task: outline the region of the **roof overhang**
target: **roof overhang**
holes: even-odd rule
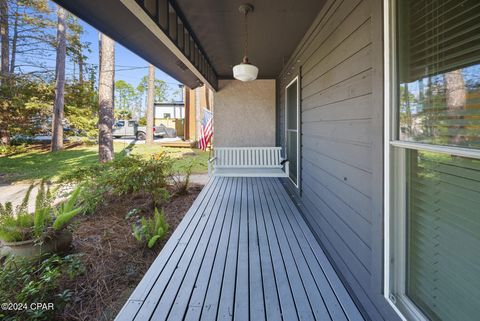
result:
[[[205,84],[215,91],[217,87],[217,76],[195,35],[176,7],[166,0],[155,2],[155,9],[152,14],[147,1],[123,0],[53,0],[61,6],[132,51],[192,89]],[[166,11],[169,15],[158,14]],[[164,9],[159,8],[163,3]]]
[[[155,107],[170,106],[181,106],[183,107],[185,105],[184,102],[155,102],[154,105]]]
[[[71,12],[192,89],[204,84],[217,91],[219,78],[232,78],[232,67],[241,61],[245,37],[243,21],[244,17],[237,9],[242,0],[54,0]],[[248,17],[249,35],[249,55],[252,62],[260,69],[258,78],[272,79],[277,77],[327,0],[263,0],[255,2],[254,12]]]

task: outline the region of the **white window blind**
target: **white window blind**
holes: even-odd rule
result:
[[[399,97],[399,140],[473,148],[480,148],[480,0],[403,0],[398,2],[398,57]]]
[[[409,67],[401,75],[401,82],[408,82],[478,64],[480,60],[478,52],[480,48],[480,1],[476,0],[409,0],[400,2],[399,13],[402,18],[398,36],[404,44],[403,49],[403,59],[402,64]]]
[[[407,184],[408,191],[407,248],[407,295],[433,320],[449,321],[470,320],[478,320],[480,313],[480,161],[471,159],[441,154],[411,150],[408,153],[409,166]]]
[[[405,294],[430,320],[441,321],[480,320],[480,160],[438,153],[423,151],[421,144],[413,144],[415,149],[405,148],[406,156],[406,183],[406,187],[401,189],[402,197],[406,195],[406,233],[405,237],[406,257]],[[397,0],[397,98],[398,140],[447,146],[464,147],[480,151],[480,0]]]

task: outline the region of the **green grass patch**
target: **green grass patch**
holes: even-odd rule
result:
[[[34,147],[29,149],[27,152],[10,156],[0,157],[0,182],[6,183],[16,181],[35,180],[44,178],[52,180],[56,180],[61,176],[68,173],[71,169],[89,165],[98,162],[98,146],[81,146],[53,153]],[[132,150],[131,154],[136,154],[148,157],[153,154],[161,152],[165,152],[174,159],[174,169],[180,172],[182,172],[186,165],[194,161],[193,173],[205,173],[207,170],[208,153],[197,149],[164,147],[157,145],[147,145],[141,144],[135,145],[131,145],[120,143],[114,143],[115,157],[125,157],[125,153],[124,149],[128,147]]]

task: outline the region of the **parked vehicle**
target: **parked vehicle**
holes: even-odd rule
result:
[[[113,130],[113,137],[115,138],[130,137],[134,136],[138,140],[146,140],[146,126],[139,126],[138,122],[134,120],[118,120],[115,124]],[[163,125],[153,127],[154,137],[160,137],[158,138],[167,137],[174,137],[176,134],[174,129],[167,128]]]

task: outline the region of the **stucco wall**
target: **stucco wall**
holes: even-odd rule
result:
[[[275,80],[257,80],[250,82],[243,82],[236,80],[219,80],[219,89],[214,96],[214,123],[215,127],[214,140],[214,146],[219,147],[268,146],[275,146]]]

